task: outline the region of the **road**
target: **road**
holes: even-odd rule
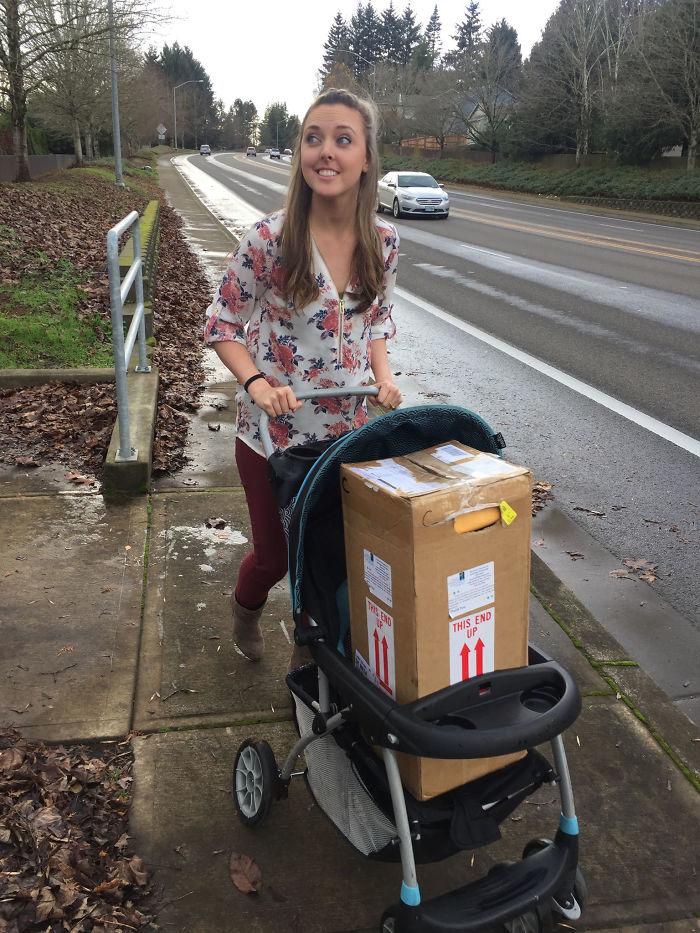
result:
[[[510,458],[531,464],[538,477],[553,482],[558,503],[616,556],[642,558],[658,564],[657,590],[693,623],[699,624],[698,544],[700,404],[700,231],[659,223],[603,216],[448,188],[451,200],[450,219],[401,219],[397,223],[401,238],[397,318],[399,337],[391,351],[394,369],[417,380],[427,397],[445,398],[478,411],[507,435]],[[210,161],[194,156],[189,161],[260,214],[279,208],[283,201],[290,165],[224,153]]]

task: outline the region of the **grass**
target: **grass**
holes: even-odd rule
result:
[[[0,287],[0,368],[58,368],[82,366],[108,367],[113,365],[111,346],[111,334],[108,323],[97,314],[79,319],[76,311],[81,295],[79,291],[81,280],[71,263],[61,259],[46,272],[24,276],[19,283]]]
[[[676,201],[700,201],[700,171],[691,172],[671,170],[654,171],[631,167],[585,168],[566,170],[554,170],[536,167],[532,164],[505,160],[492,164],[478,164],[456,159],[430,159],[388,155],[382,159],[384,171],[411,170],[428,172],[441,181],[478,185],[539,195],[563,197],[571,196]]]

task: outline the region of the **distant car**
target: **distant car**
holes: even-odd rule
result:
[[[257,156],[257,152],[256,148],[251,146],[252,147],[247,147],[246,154],[247,157],[251,157],[249,156],[255,157]]]
[[[286,155],[293,155],[293,153],[291,149],[287,148],[283,150],[283,154]]]
[[[266,148],[263,153],[269,155],[271,151],[271,149],[270,148]]]
[[[387,173],[378,183],[377,210],[380,214],[385,209],[390,210],[395,218],[418,214],[430,214],[446,219],[449,215],[449,195],[432,176],[426,173],[401,171]]]
[[[200,155],[207,156],[211,155],[211,147],[207,144],[201,144],[199,151]]]
[[[280,150],[277,148],[271,148],[269,152],[269,158],[272,159],[278,159],[278,161],[281,157],[280,154]]]

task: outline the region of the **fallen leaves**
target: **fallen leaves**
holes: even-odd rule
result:
[[[657,578],[656,569],[657,571],[657,564],[645,559],[632,559],[628,558],[623,560],[623,564],[631,570],[637,573],[638,577],[648,583],[653,583]]]
[[[262,873],[256,862],[247,855],[232,852],[229,864],[229,871],[230,877],[233,883],[238,890],[245,894],[253,895],[259,893],[262,886]]]
[[[552,500],[554,496],[552,492],[552,484],[544,481],[537,481],[533,484],[532,495],[532,514],[533,516],[545,507],[548,502]]]
[[[69,931],[143,929],[152,919],[139,909],[138,902],[148,893],[149,875],[141,859],[130,851],[127,829],[132,757],[130,751],[115,754],[111,745],[94,750],[81,746],[49,746],[23,738],[14,729],[0,732],[0,837],[3,880],[0,902],[0,931]]]
[[[30,273],[38,276],[61,260],[69,261],[84,277],[76,314],[108,344],[110,331],[109,292],[105,264],[105,237],[107,230],[134,208],[142,210],[147,198],[135,188],[119,189],[107,180],[88,173],[67,171],[23,186],[5,186],[0,204],[0,246],[2,250],[0,285],[12,285]],[[182,233],[182,221],[164,200],[161,188],[139,175],[138,187],[161,202],[159,257],[153,298],[154,332],[157,342],[153,357],[160,374],[157,421],[152,465],[156,473],[177,471],[184,465],[189,413],[198,410],[203,381],[201,331],[203,310],[211,300],[211,287]],[[77,486],[92,487],[103,465],[116,418],[113,383],[90,386],[54,383],[0,391],[0,461],[28,470],[50,462],[66,464],[76,475],[68,481]]]

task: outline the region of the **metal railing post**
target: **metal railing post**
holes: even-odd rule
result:
[[[140,229],[140,220],[137,220],[133,228],[133,244],[134,262],[140,263],[140,270],[136,278],[135,286],[136,298],[136,310],[143,309],[138,329],[139,362],[135,368],[135,372],[150,372],[151,368],[148,364],[146,353],[145,318],[145,311],[143,277],[143,270]]]
[[[127,379],[127,368],[137,336],[139,349],[139,362],[134,371],[140,373],[151,372],[146,353],[144,288],[139,214],[133,211],[107,232],[107,260],[109,281],[112,336],[119,429],[119,448],[115,458],[117,462],[137,460],[138,451],[131,445]],[[122,282],[120,278],[119,259],[119,236],[133,226],[133,260]],[[134,314],[125,338],[122,312],[132,284],[135,288],[136,302]]]

